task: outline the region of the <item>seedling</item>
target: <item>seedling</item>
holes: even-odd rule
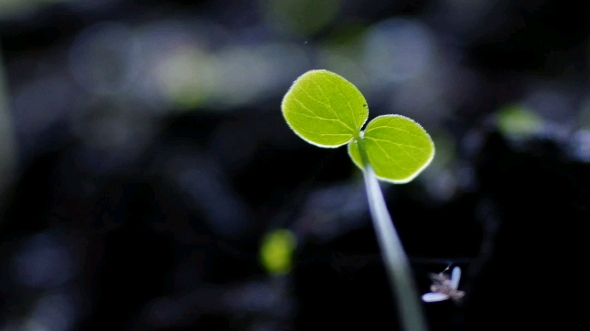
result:
[[[354,164],[363,171],[371,214],[386,268],[405,330],[426,330],[426,326],[411,273],[408,260],[392,222],[380,188],[377,179],[393,183],[407,183],[417,176],[433,160],[435,148],[432,140],[426,131],[417,123],[409,118],[399,115],[386,115],[376,117],[361,131],[368,117],[368,105],[362,93],[351,83],[337,74],[324,70],[312,70],[299,77],[286,94],[282,102],[282,113],[287,123],[293,131],[308,143],[321,147],[334,148],[348,144],[348,153]]]
[[[461,269],[457,266],[453,268],[451,277],[444,273],[450,268],[448,267],[439,274],[431,274],[430,277],[433,282],[430,288],[431,292],[427,293],[422,296],[422,300],[426,302],[436,302],[451,299],[458,303],[463,297],[465,293],[458,290],[458,287],[461,275]]]
[[[323,70],[312,70],[299,77],[286,94],[282,103],[282,112],[287,123],[296,134],[309,143],[320,147],[333,148],[348,144],[348,151],[352,160],[359,168],[364,169],[366,163],[370,164],[379,179],[395,183],[407,183],[417,176],[432,161],[434,154],[434,145],[428,133],[415,121],[400,115],[388,115],[378,116],[369,123],[364,131],[360,131],[368,117],[368,107],[364,96],[354,85],[335,73]]]

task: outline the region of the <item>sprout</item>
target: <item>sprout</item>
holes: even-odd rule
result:
[[[405,330],[421,331],[427,329],[416,290],[412,278],[409,263],[388,211],[377,179],[393,183],[408,183],[429,165],[434,156],[435,149],[433,141],[428,134],[419,124],[408,118],[400,115],[387,115],[374,118],[362,132],[362,127],[368,119],[368,105],[362,93],[351,83],[337,74],[324,70],[313,70],[304,74],[296,80],[285,96],[282,103],[282,113],[288,125],[296,134],[309,143],[320,147],[334,148],[348,144],[348,152],[351,159],[363,172],[370,210],[378,240],[394,295],[398,301],[397,305],[403,326]]]

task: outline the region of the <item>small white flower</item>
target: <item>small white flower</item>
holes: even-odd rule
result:
[[[457,302],[465,295],[464,291],[459,291],[458,287],[461,275],[461,271],[459,267],[454,267],[452,271],[451,278],[449,278],[447,274],[444,274],[444,271],[448,270],[448,266],[443,272],[436,274],[431,274],[430,277],[432,279],[433,283],[430,288],[431,292],[427,293],[422,296],[422,300],[426,302],[436,302],[451,299]]]

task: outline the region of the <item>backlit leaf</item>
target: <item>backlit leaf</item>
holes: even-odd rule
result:
[[[418,175],[433,159],[435,150],[433,142],[428,134],[419,124],[408,118],[400,115],[384,115],[373,119],[368,125],[362,136],[368,160],[379,179],[395,183],[405,183],[410,181]],[[357,141],[353,141],[348,145],[350,158],[359,168],[363,169]]]
[[[337,74],[324,70],[312,70],[304,74],[296,80],[285,96],[282,103],[282,113],[287,123],[296,134],[309,143],[322,147],[337,147],[347,143],[359,135],[359,131],[367,119],[368,115],[368,109],[366,101],[361,92],[351,83]]]

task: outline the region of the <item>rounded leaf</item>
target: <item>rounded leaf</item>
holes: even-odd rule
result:
[[[362,136],[368,160],[379,179],[395,183],[407,183],[417,176],[422,170],[428,166],[434,157],[435,149],[433,141],[425,130],[417,123],[411,119],[400,115],[383,115],[372,120],[368,125]],[[350,157],[359,168],[363,169],[357,141],[352,141],[349,145],[348,150]]]
[[[314,145],[322,147],[337,147],[347,143],[359,135],[359,131],[368,118],[368,109],[366,101],[361,92],[351,83],[337,74],[324,70],[311,70],[299,77],[286,94],[282,102],[282,113],[287,123],[296,134],[306,141]]]

